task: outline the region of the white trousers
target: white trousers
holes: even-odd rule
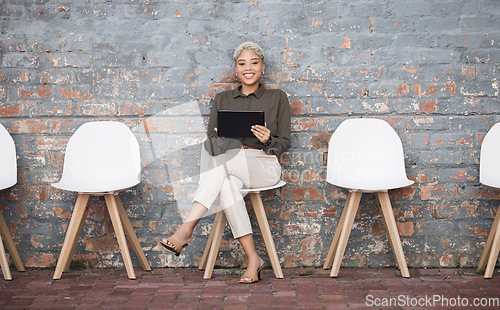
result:
[[[281,167],[277,158],[275,155],[267,155],[263,150],[251,149],[233,149],[212,158],[208,153],[202,154],[202,165],[199,184],[194,200],[200,203],[207,208],[211,208],[218,195],[220,199],[220,208],[224,211],[229,224],[235,238],[238,238],[252,233],[251,223],[245,206],[244,197],[240,192],[242,188],[255,188],[271,186],[275,184],[280,180],[281,174]]]

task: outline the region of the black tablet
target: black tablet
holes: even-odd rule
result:
[[[256,125],[260,125],[264,126],[265,122],[264,111],[245,111],[223,110],[218,110],[217,121],[217,132],[218,136],[222,137],[239,138],[255,138],[255,135],[251,131],[251,126]]]

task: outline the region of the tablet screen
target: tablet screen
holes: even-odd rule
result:
[[[260,125],[264,126],[264,111],[244,111],[222,110],[218,110],[217,123],[217,132],[218,136],[222,137],[241,138],[255,138],[255,135],[251,131],[251,126],[256,125]]]

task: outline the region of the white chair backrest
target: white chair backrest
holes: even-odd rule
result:
[[[480,183],[491,187],[500,188],[500,123],[497,123],[490,129],[483,140],[481,148],[480,159]]]
[[[103,193],[127,189],[140,183],[140,175],[141,169],[139,143],[129,128],[120,122],[108,121],[101,122],[89,122],[78,128],[68,142],[64,162],[63,172],[61,181],[52,185],[57,188],[84,193]]]
[[[15,145],[13,140],[11,136],[4,126],[0,123],[0,190],[11,187],[17,183],[17,166]]]
[[[402,143],[399,137],[392,127],[385,120],[365,118],[344,120],[330,138],[329,145],[327,168],[327,182],[340,187],[369,192],[382,191],[407,186],[414,183],[406,175]]]

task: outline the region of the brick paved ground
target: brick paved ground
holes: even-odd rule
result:
[[[421,302],[424,306],[420,309],[469,309],[475,298],[486,298],[478,301],[489,302],[500,299],[500,272],[496,270],[493,279],[485,280],[472,269],[412,269],[410,279],[402,279],[394,268],[374,269],[362,269],[342,268],[338,278],[329,278],[329,272],[322,269],[310,268],[284,269],[285,279],[275,279],[272,270],[265,270],[262,281],[252,285],[237,284],[241,269],[217,269],[212,280],[202,281],[202,272],[193,268],[162,268],[147,272],[143,272],[136,268],[138,280],[128,280],[124,269],[74,270],[64,274],[62,280],[51,281],[53,270],[27,270],[24,274],[13,270],[14,281],[0,281],[0,309],[51,309],[139,308],[162,309],[168,308],[191,309],[266,309],[270,308],[293,309],[349,309],[369,308],[366,303],[383,303],[397,300],[401,306]],[[448,298],[450,307],[444,307],[441,302],[431,303],[432,298]],[[415,309],[420,307],[387,307],[392,309],[397,308],[410,308]],[[469,307],[457,307],[466,303],[469,302]],[[498,307],[481,307],[485,309],[498,309]]]

